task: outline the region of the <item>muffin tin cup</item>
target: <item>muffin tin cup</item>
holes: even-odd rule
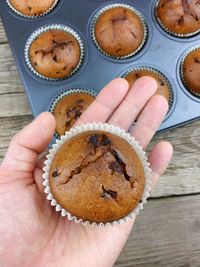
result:
[[[43,27],[40,28],[31,34],[26,43],[24,53],[26,63],[28,67],[36,76],[49,81],[57,81],[64,80],[71,77],[72,76],[78,71],[81,66],[83,62],[84,56],[84,47],[83,42],[81,38],[77,32],[70,27],[65,25],[59,24],[53,24]],[[67,33],[72,35],[77,41],[79,45],[80,49],[80,58],[79,62],[77,66],[70,74],[63,78],[51,78],[44,76],[38,72],[37,71],[32,65],[30,60],[29,53],[32,43],[43,33],[44,33],[50,30],[58,30],[63,31]]]
[[[91,31],[92,35],[92,38],[94,43],[100,52],[106,56],[113,59],[120,60],[128,59],[133,56],[140,52],[140,51],[144,46],[146,42],[148,34],[148,32],[147,25],[143,16],[138,10],[133,7],[129,5],[125,4],[115,3],[117,4],[111,4],[104,7],[99,10],[94,17],[92,21]],[[97,21],[102,14],[106,11],[118,7],[126,8],[128,9],[135,13],[137,15],[138,15],[143,25],[144,33],[144,37],[142,42],[138,48],[133,52],[127,55],[123,56],[115,56],[111,55],[103,50],[98,43],[97,39],[96,41],[95,30]]]
[[[93,92],[85,89],[81,89],[79,88],[77,89],[72,89],[64,92],[57,96],[56,98],[51,105],[51,108],[50,106],[49,113],[50,111],[53,115],[54,110],[56,106],[63,97],[73,94],[80,93],[91,95],[91,96],[96,97],[96,94]],[[60,135],[59,134],[55,132],[54,136],[58,139],[60,139]]]
[[[192,37],[198,34],[199,32],[200,34],[200,29],[194,32],[189,33],[185,34],[177,33],[172,31],[164,25],[160,19],[157,15],[157,12],[156,11],[159,4],[159,1],[161,0],[156,0],[155,3],[155,16],[161,28],[167,33],[173,36],[180,38],[187,38]]]
[[[103,226],[116,225],[125,223],[128,220],[138,214],[141,209],[143,209],[143,206],[146,202],[148,197],[151,190],[152,182],[152,172],[149,166],[146,155],[137,141],[127,133],[123,130],[119,128],[112,125],[99,123],[91,123],[89,124],[82,125],[71,129],[71,130],[61,137],[61,139],[56,141],[56,145],[55,143],[47,156],[47,160],[45,162],[45,167],[43,168],[44,172],[43,177],[44,181],[43,183],[44,187],[44,191],[47,195],[47,200],[51,201],[51,205],[54,206],[56,211],[61,213],[62,216],[67,218],[68,220],[73,221],[78,224],[79,222],[83,225],[89,225],[93,227],[98,226],[98,227]],[[89,131],[94,131],[98,130],[111,133],[121,137],[122,138],[131,145],[136,152],[140,159],[143,166],[144,171],[145,175],[145,186],[143,194],[140,202],[132,212],[126,216],[114,222],[100,223],[85,221],[72,215],[72,214],[60,206],[54,198],[51,191],[49,184],[49,174],[51,163],[54,157],[62,145],[73,137],[81,133]]]
[[[133,67],[131,68],[120,77],[125,78],[127,77],[125,76],[128,76],[131,72],[136,71],[149,71],[157,75],[163,80],[164,80],[168,87],[170,91],[169,103],[169,107],[168,114],[171,109],[173,105],[174,99],[174,95],[171,83],[170,82],[166,76],[160,71],[155,68],[146,66],[139,66],[137,67]]]
[[[195,46],[197,47],[193,47],[188,50],[187,51],[183,56],[181,60],[180,67],[180,74],[182,82],[185,88],[186,88],[188,92],[197,97],[200,98],[200,94],[199,94],[196,92],[190,89],[185,80],[184,75],[184,64],[185,60],[187,57],[188,56],[193,52],[200,49],[200,46]]]
[[[13,7],[13,6],[10,2],[10,0],[6,0],[7,3],[11,10],[18,15],[28,19],[36,19],[40,17],[42,17],[46,15],[52,11],[56,6],[58,4],[59,0],[55,0],[51,7],[43,13],[38,15],[26,15],[22,13]]]

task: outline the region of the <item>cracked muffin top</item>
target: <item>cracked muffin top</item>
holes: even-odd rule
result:
[[[59,205],[77,218],[85,221],[96,222],[104,222],[103,223],[115,221],[128,215],[137,205],[141,200],[144,189],[145,178],[142,164],[137,154],[130,144],[120,137],[107,132],[97,131],[88,131],[73,137],[69,140],[65,142],[63,146],[59,149],[52,162],[50,167],[49,178],[49,183],[52,195]]]
[[[79,44],[77,40],[70,34],[64,31],[60,30],[48,30],[40,35],[35,39],[31,45],[29,52],[29,57],[33,68],[40,74],[48,78],[61,79],[67,77],[76,69],[78,65],[80,60],[81,52]]]
[[[132,87],[136,80],[144,76],[149,76],[153,78],[157,81],[158,88],[156,94],[159,94],[165,97],[169,104],[171,95],[171,88],[170,90],[169,85],[167,82],[162,76],[157,73],[154,72],[150,70],[133,70],[133,71],[129,73],[126,77],[124,77],[128,82],[130,87]]]
[[[96,22],[95,29],[95,37],[98,44],[103,51],[112,56],[117,57],[127,56],[131,54],[137,50],[143,42],[145,36],[145,31],[144,26],[141,19],[138,14],[131,10],[127,8],[123,7],[116,7],[107,10],[100,15]]]
[[[157,9],[157,15],[163,25],[173,33],[182,34],[188,34],[197,32],[200,28],[200,1],[198,0],[160,0]]]
[[[189,90],[195,94],[198,94],[196,95],[200,96],[200,48],[192,52],[188,54],[188,55],[185,59],[183,65],[183,78],[188,90]]]
[[[52,7],[55,2],[55,0],[47,0],[43,1],[39,0],[10,0],[10,4],[19,12],[25,15],[26,16],[37,16],[41,15],[47,11]]]
[[[70,129],[79,118],[82,114],[93,101],[95,97],[89,94],[81,92],[76,92],[78,93],[71,93],[65,96],[64,96],[59,100],[54,109],[53,112],[52,112],[56,120],[56,132],[59,136],[64,135],[64,133]]]

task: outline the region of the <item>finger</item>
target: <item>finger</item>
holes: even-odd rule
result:
[[[171,144],[167,142],[163,141],[161,141],[161,142],[155,145],[153,149],[150,153],[148,159],[150,163],[150,166],[152,170],[153,174],[153,187],[155,186],[158,181],[159,176],[160,176],[164,173],[170,162],[172,158],[173,154],[173,148]]]
[[[31,123],[16,135],[12,139],[8,150],[5,158],[2,164],[9,166],[10,169],[16,172],[29,172],[31,173],[34,169],[37,158],[39,154],[43,152],[43,151],[47,146],[50,142],[55,130],[55,120],[52,114],[46,112],[40,115]]]
[[[134,121],[152,96],[156,93],[157,87],[157,83],[153,78],[149,77],[144,77],[137,80],[129,91],[129,92],[112,116],[109,121],[109,123],[124,129],[126,131],[128,131]]]
[[[125,79],[119,78],[117,78],[109,83],[100,93],[89,107],[82,115],[78,121],[76,122],[75,126],[82,124],[94,122],[106,122],[111,115],[121,102],[126,95],[128,91],[129,87],[128,83]]]
[[[134,127],[131,131],[131,136],[132,134],[144,149],[146,148],[152,138],[159,128],[167,113],[168,109],[168,105],[167,101],[163,96],[159,95],[154,95],[150,100],[144,109],[141,113]]]

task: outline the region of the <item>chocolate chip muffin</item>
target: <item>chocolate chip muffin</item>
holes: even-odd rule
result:
[[[196,95],[200,97],[200,48],[199,48],[188,54],[183,63],[182,70],[183,79],[186,86],[189,91]]]
[[[26,16],[39,16],[43,14],[52,8],[57,2],[57,0],[47,0],[43,1],[35,0],[9,0],[9,2],[14,9],[20,13]]]
[[[168,82],[166,78],[160,73],[155,70],[151,69],[144,69],[140,68],[142,69],[137,69],[132,71],[129,73],[124,77],[128,82],[130,87],[132,87],[136,80],[144,76],[149,76],[153,78],[157,81],[158,87],[156,94],[159,94],[165,97],[169,104],[172,99],[172,91]]]
[[[127,7],[123,6],[119,7],[112,7],[103,12],[98,18],[95,24],[94,31],[95,40],[99,48],[108,55],[114,57],[127,57],[133,54],[141,47],[143,43],[145,38],[145,33],[146,35],[144,24],[140,16],[135,12]]]
[[[156,11],[157,16],[163,26],[169,30],[171,32],[177,34],[190,34],[195,33],[200,30],[200,4],[199,0],[160,0]]]
[[[81,50],[80,45],[78,41],[72,34],[62,30],[51,29],[47,31],[40,34],[32,43],[29,50],[29,58],[32,65],[36,72],[43,76],[47,78],[54,79],[60,79],[65,78],[71,75],[76,69],[80,62],[81,58]]]
[[[56,134],[59,136],[64,135],[66,131],[70,130],[70,129],[88,107],[93,101],[95,98],[93,94],[89,92],[87,93],[83,91],[83,92],[73,92],[69,92],[65,95],[58,100],[54,101],[57,103],[53,106],[52,112],[55,117],[56,121]]]
[[[100,223],[113,222],[125,217],[135,208],[140,201],[144,192],[145,176],[143,166],[137,153],[127,141],[116,135],[102,131],[87,131],[73,137],[64,143],[57,152],[52,161],[49,174],[49,183],[51,192],[54,198],[60,206],[69,212],[78,219],[85,221]]]

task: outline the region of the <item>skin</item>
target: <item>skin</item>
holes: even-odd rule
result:
[[[43,159],[38,160],[39,155],[44,151],[53,135],[55,128],[55,119],[50,113],[43,113],[14,137],[11,141],[9,148],[0,169],[0,234],[1,238],[0,247],[0,261],[3,267],[33,266],[42,267],[68,266],[73,267],[111,267],[116,260],[125,244],[132,229],[135,219],[129,220],[126,224],[104,228],[90,228],[69,221],[53,209],[43,192],[42,177]],[[128,131],[133,121],[138,117],[137,123],[131,132],[145,149],[167,113],[168,105],[164,97],[158,95],[154,96],[157,89],[157,84],[152,78],[144,77],[136,82],[128,93],[128,83],[123,79],[116,79],[107,85],[88,109],[82,115],[77,124],[89,122],[109,122]],[[172,147],[169,143],[162,141],[153,148],[149,155],[149,160],[153,173],[153,182],[155,186],[159,176],[165,171],[171,159],[173,151]]]

